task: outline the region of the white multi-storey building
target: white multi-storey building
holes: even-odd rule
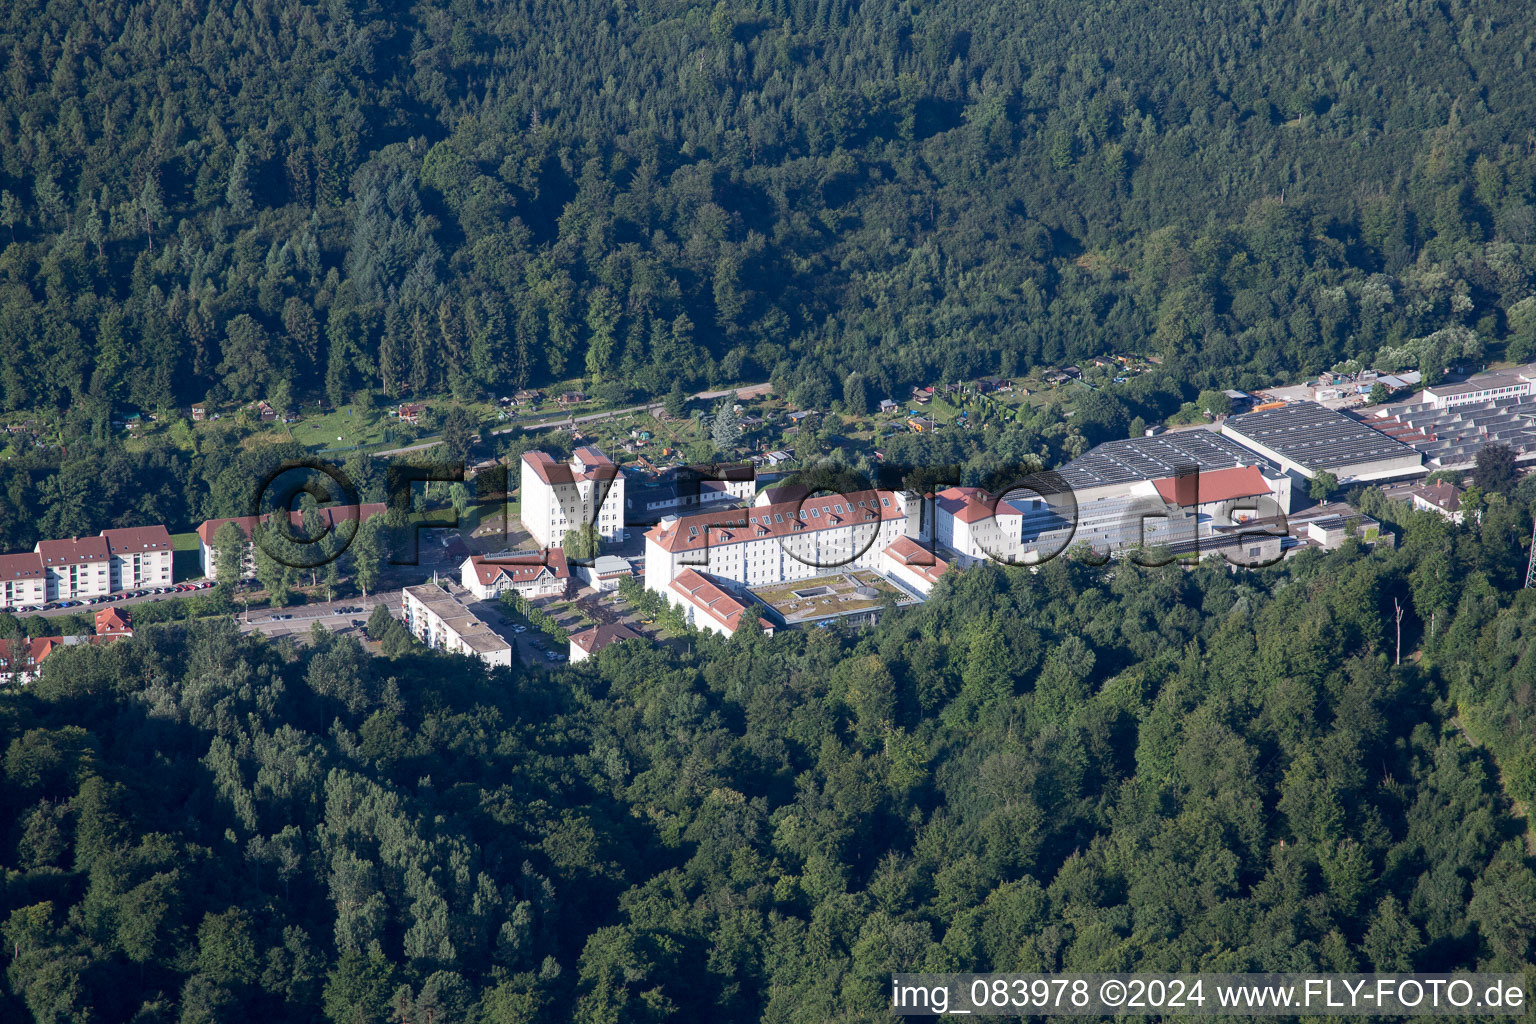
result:
[[[105,530],[97,537],[39,541],[32,552],[0,555],[0,609],[37,608],[49,602],[81,600],[144,587],[170,585],[173,581],[173,542],[163,525]]]
[[[170,535],[163,525],[104,530],[101,536],[105,539],[110,557],[110,578],[113,591],[133,590],[138,588],[167,586],[172,583],[173,545]]]
[[[41,608],[47,601],[47,574],[37,553],[0,555],[0,609]]]
[[[847,568],[882,569],[882,552],[900,537],[919,533],[920,499],[915,493],[871,490],[848,494],[820,495],[664,520],[646,533],[645,587],[663,594],[674,579],[689,569],[748,587],[809,578]]]
[[[256,515],[206,520],[195,530],[199,540],[199,558],[204,576],[216,580],[218,555],[215,539],[221,527],[233,521],[245,537],[242,571],[243,578],[254,578],[256,574],[253,537],[262,519]],[[386,511],[384,503],[368,503],[363,505],[329,506],[318,509],[322,526],[328,530],[340,530],[343,537],[356,528],[344,525],[353,519],[360,523]],[[302,511],[289,511],[290,522],[296,534],[304,536],[304,524]]]
[[[563,547],[566,533],[577,529],[584,523],[592,523],[604,540],[622,539],[625,518],[624,478],[613,461],[595,447],[585,446],[576,449],[568,464],[558,463],[546,452],[536,451],[524,453],[520,474],[520,514],[524,526],[539,546],[547,548]]]
[[[469,611],[460,598],[469,598],[461,591],[457,594],[434,583],[427,583],[402,589],[402,611],[406,627],[430,648],[474,657],[491,666],[511,666],[512,649],[510,644]]]
[[[954,554],[956,563],[963,568],[983,561],[996,560],[1010,563],[1019,561],[1023,554],[1021,538],[1022,510],[1010,500],[995,500],[989,492],[974,487],[950,487],[934,495],[936,541]],[[1042,505],[1044,500],[1032,494],[1021,499],[1027,504]]]
[[[35,549],[46,573],[48,601],[77,600],[112,593],[110,565],[111,559],[106,539],[97,537],[39,541]]]

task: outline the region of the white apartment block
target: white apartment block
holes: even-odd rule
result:
[[[748,587],[816,577],[845,568],[881,569],[883,551],[900,537],[919,533],[920,499],[915,493],[870,490],[853,493],[800,498],[665,520],[646,533],[645,585],[660,594],[685,571],[692,570]]]
[[[6,610],[39,608],[47,602],[47,574],[37,553],[0,555],[0,609]]]
[[[569,464],[558,463],[547,453],[536,451],[523,454],[520,475],[520,513],[523,524],[538,545],[545,548],[563,547],[566,534],[586,523],[592,523],[604,540],[622,539],[625,520],[625,481],[617,466],[603,453],[594,447],[584,446],[575,450]]]
[[[512,649],[510,644],[469,611],[451,585],[447,590],[433,582],[402,589],[402,610],[406,627],[429,647],[476,658],[490,666],[510,666],[512,662]],[[469,595],[460,590],[458,594],[467,599]]]
[[[461,586],[479,600],[491,600],[508,590],[515,590],[527,598],[564,595],[569,583],[570,571],[563,549],[554,548],[544,552],[517,552],[489,558],[478,555],[467,557],[461,565]]]
[[[218,531],[227,523],[234,522],[246,538],[243,560],[243,578],[254,578],[256,574],[252,538],[261,519],[258,515],[212,519],[204,522],[195,530],[199,540],[199,557],[204,577],[211,580],[217,578],[217,550],[215,541]],[[352,528],[343,524],[356,520],[360,522],[386,512],[384,503],[368,503],[363,505],[329,506],[318,509],[324,528],[342,531],[344,538]],[[295,510],[289,512],[290,522],[296,534],[304,535],[303,513]]]
[[[41,560],[47,582],[47,601],[76,600],[112,593],[110,565],[111,558],[107,543],[103,537],[96,537],[41,541],[35,546],[35,552]]]
[[[110,560],[109,573],[113,592],[149,587],[169,586],[172,582],[173,560],[173,545],[170,535],[163,525],[106,530],[101,533],[107,544]]]

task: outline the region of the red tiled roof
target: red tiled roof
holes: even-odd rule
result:
[[[630,639],[639,639],[640,635],[621,623],[605,623],[570,636],[570,641],[589,654],[593,654],[610,645]]]
[[[1270,488],[1256,466],[1245,466],[1198,473],[1198,503],[1203,504],[1226,501],[1242,497],[1251,497],[1270,493]],[[1176,492],[1178,477],[1164,477],[1153,482],[1164,503],[1179,504]]]
[[[95,612],[95,630],[98,635],[123,634],[131,634],[132,630],[130,615],[125,610],[113,607]]]
[[[173,547],[171,537],[163,525],[103,530],[101,536],[106,540],[109,551],[114,555],[148,551],[171,551]]]
[[[1008,502],[995,499],[989,492],[980,488],[955,486],[939,492],[935,495],[937,506],[961,522],[972,523],[995,516],[1022,515],[1020,510]]]
[[[569,484],[574,482],[595,480],[612,481],[618,477],[617,467],[605,456],[601,456],[601,462],[588,462],[593,468],[584,472],[577,472],[571,464],[556,462],[547,452],[533,451],[523,454],[523,461],[530,466],[544,483],[552,485]],[[578,458],[583,451],[591,452],[589,447],[577,450]]]
[[[573,453],[573,459],[587,466],[608,465],[613,465],[612,461],[605,453],[593,446],[580,446]]]
[[[490,586],[503,576],[513,584],[533,582],[548,571],[556,579],[569,579],[568,562],[562,548],[552,548],[543,553],[529,553],[525,556],[512,555],[495,561],[488,561],[485,556],[477,555],[470,556],[469,560],[481,585]]]
[[[37,546],[37,551],[45,566],[56,566],[108,560],[110,556],[106,540],[102,536],[94,537],[40,541]]]
[[[829,495],[786,501],[740,509],[700,513],[657,525],[647,532],[646,537],[668,551],[700,549],[708,546],[769,537],[790,537],[805,531],[864,525],[906,518],[901,501],[892,491],[867,490],[844,495]]]
[[[670,582],[669,587],[697,608],[723,624],[733,633],[740,627],[746,607],[705,576],[693,569],[686,569]],[[772,625],[767,620],[758,619],[765,629],[771,629]]]
[[[909,570],[916,572],[931,581],[936,582],[949,567],[948,563],[929,550],[916,543],[912,538],[904,536],[900,538],[886,548],[885,553]]]
[[[41,578],[45,572],[39,553],[0,554],[0,580],[10,580],[36,578]]]
[[[321,516],[326,526],[334,526],[338,523],[358,519],[366,520],[386,511],[384,503],[368,503],[361,505],[335,506],[319,509]],[[249,540],[261,517],[253,516],[208,519],[195,530],[204,545],[211,545],[216,532],[227,522],[236,522]],[[289,512],[290,522],[296,529],[303,529],[303,512],[295,510]]]

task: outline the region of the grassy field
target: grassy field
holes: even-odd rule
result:
[[[178,582],[202,577],[203,573],[199,555],[200,545],[198,535],[191,531],[172,535],[173,549],[173,579]]]

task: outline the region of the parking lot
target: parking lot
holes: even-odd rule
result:
[[[197,581],[166,586],[60,602],[50,602],[39,608],[20,608],[15,610],[15,614],[33,614],[45,616],[66,615],[85,610],[97,610],[108,605],[128,605],[185,596],[192,593],[212,588],[214,584],[210,581]]]

